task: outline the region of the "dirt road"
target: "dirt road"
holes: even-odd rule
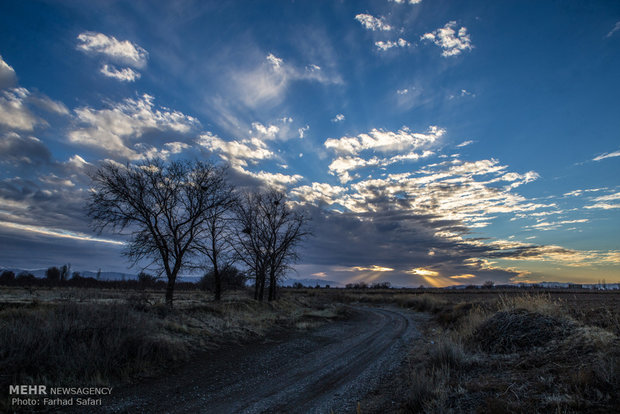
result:
[[[393,308],[352,307],[353,315],[349,319],[330,323],[312,331],[298,333],[274,342],[240,347],[208,354],[172,375],[155,380],[124,390],[115,389],[113,398],[104,401],[102,409],[108,413],[138,412],[151,413],[316,413],[354,413],[357,402],[389,377],[404,359],[408,342],[419,334],[411,317],[406,311]]]

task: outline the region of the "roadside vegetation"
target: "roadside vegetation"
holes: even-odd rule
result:
[[[285,294],[276,302],[258,302],[253,299],[249,290],[227,291],[219,301],[214,301],[209,291],[194,290],[178,291],[175,309],[167,307],[160,293],[152,289],[136,290],[66,288],[37,288],[33,294],[21,287],[2,287],[3,302],[0,307],[0,387],[3,396],[0,400],[0,412],[8,411],[6,393],[10,384],[40,384],[55,386],[117,385],[136,381],[149,376],[161,375],[169,369],[192,358],[209,358],[209,351],[222,347],[252,343],[280,333],[313,328],[331,319],[342,317],[344,311],[342,307],[313,298]]]
[[[412,305],[432,313],[434,317],[426,329],[424,339],[415,344],[410,356],[407,378],[407,400],[402,408],[402,412],[447,413],[471,412],[516,413],[566,413],[575,412],[600,413],[617,412],[620,407],[620,332],[618,322],[619,310],[612,307],[602,307],[591,314],[576,302],[568,303],[545,294],[525,295],[501,295],[492,301],[454,303],[438,297],[419,298]]]

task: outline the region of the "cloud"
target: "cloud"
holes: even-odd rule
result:
[[[17,83],[17,79],[16,74],[13,68],[4,61],[0,54],[0,89],[3,89],[15,86]]]
[[[331,122],[338,123],[336,122],[341,122],[345,120],[345,116],[343,114],[339,113],[332,119],[331,118]]]
[[[126,99],[121,102],[109,104],[109,109],[95,109],[88,107],[75,108],[77,127],[70,131],[68,135],[70,142],[99,149],[110,155],[130,159],[138,159],[144,155],[138,152],[145,149],[144,143],[137,141],[148,135],[158,134],[162,140],[161,134],[185,135],[196,129],[200,124],[197,119],[183,113],[165,108],[156,108],[153,102],[154,98],[149,95],[145,94],[136,99]],[[153,142],[153,138],[148,141]]]
[[[26,101],[29,94],[28,90],[24,88],[15,88],[1,92],[0,97],[0,126],[3,125],[11,129],[15,129],[25,131],[32,131],[36,125],[43,122],[33,115],[26,105]]]
[[[141,77],[140,73],[133,70],[134,69],[128,68],[118,69],[112,65],[104,64],[100,71],[104,76],[112,78],[121,81],[129,82],[133,82]]]
[[[275,154],[267,148],[266,144],[262,140],[255,138],[238,141],[237,140],[227,141],[209,132],[203,134],[198,138],[197,143],[204,148],[214,153],[219,153],[220,157],[230,163],[233,168],[243,167],[248,165],[248,161],[253,162],[267,159],[274,158]]]
[[[331,76],[327,74],[317,65],[312,65],[302,68],[286,62],[272,53],[269,53],[262,62],[248,69],[229,70],[230,78],[227,83],[231,89],[225,93],[237,99],[249,108],[262,108],[267,104],[277,104],[283,99],[286,91],[291,83],[297,81],[305,81],[318,82],[324,84],[335,84],[342,83],[342,79],[338,76]]]
[[[305,134],[310,128],[310,126],[308,125],[303,126],[305,127],[298,128],[298,130],[299,138],[302,139],[304,138]]]
[[[342,137],[338,139],[329,138],[325,141],[324,146],[335,151],[338,154],[348,154],[355,155],[366,150],[371,150],[383,152],[410,150],[416,149],[433,143],[445,133],[445,129],[434,126],[430,126],[426,133],[413,133],[408,127],[404,127],[396,132],[373,129],[368,133],[360,134],[354,137]]]
[[[596,197],[592,200],[596,203],[589,205],[585,206],[586,209],[600,209],[607,210],[620,208],[620,203],[615,204],[610,202],[619,201],[620,199],[620,192],[612,194],[603,196]]]
[[[52,160],[51,151],[38,139],[31,136],[24,137],[14,132],[9,132],[0,139],[0,152],[3,156],[0,160],[0,164],[5,163],[16,165],[27,165],[31,167],[38,166],[44,164],[50,164]]]
[[[593,161],[599,161],[604,159],[616,157],[620,156],[620,150],[609,153],[604,153],[593,158]]]
[[[303,179],[303,176],[296,174],[291,174],[293,175],[278,173],[274,173],[263,171],[255,172],[249,171],[241,167],[237,167],[236,170],[242,173],[259,181],[268,187],[275,188],[281,191],[285,191],[287,187],[298,182]]]
[[[377,18],[369,14],[359,14],[355,16],[356,20],[360,22],[363,27],[368,30],[377,31],[389,31],[393,29],[390,25],[385,22],[383,17]]]
[[[346,191],[346,188],[339,186],[334,186],[327,183],[318,183],[314,182],[310,185],[306,185],[294,188],[291,191],[291,195],[302,204],[311,204],[317,206],[323,204],[330,205],[335,203],[338,196],[342,194]]]
[[[619,21],[617,22],[616,22],[613,28],[607,33],[606,37],[609,38],[616,32],[620,30],[620,21]]]
[[[466,50],[470,50],[473,48],[470,37],[465,27],[461,27],[458,31],[455,31],[456,21],[449,21],[444,27],[425,34],[421,36],[421,40],[426,41],[431,41],[435,44],[443,49],[442,56],[446,57],[459,55]]]
[[[271,140],[275,139],[280,129],[278,126],[274,125],[265,126],[258,122],[252,123],[252,127],[254,131],[250,132],[257,132],[261,138]]]
[[[60,115],[69,115],[69,111],[67,107],[61,102],[52,100],[52,99],[44,95],[34,95],[30,94],[27,101],[48,112],[53,113]]]
[[[148,52],[138,45],[127,40],[121,41],[112,36],[108,36],[104,34],[95,32],[82,32],[77,38],[79,42],[77,49],[86,53],[100,54],[113,61],[131,66],[137,68],[142,68],[146,65],[148,57]]]
[[[382,51],[386,51],[389,49],[397,47],[407,47],[412,45],[407,41],[404,39],[400,38],[396,41],[379,41],[375,42],[375,46],[380,50]]]
[[[266,57],[267,61],[271,63],[275,69],[279,69],[282,65],[283,63],[283,59],[277,57],[271,53]]]
[[[459,148],[467,146],[472,144],[475,142],[472,140],[467,140],[455,146]]]
[[[0,221],[0,226],[6,227],[19,230],[61,238],[66,238],[75,240],[88,241],[102,243],[106,243],[118,245],[123,245],[126,243],[115,240],[93,237],[89,235],[60,229],[53,229],[41,226],[19,224],[10,222]]]
[[[421,0],[388,0],[390,1],[399,4],[403,4],[407,3],[412,5],[419,4],[423,1]]]

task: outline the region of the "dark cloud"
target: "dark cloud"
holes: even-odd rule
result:
[[[42,165],[52,163],[52,157],[51,153],[45,144],[37,138],[29,136],[22,136],[14,132],[9,132],[0,137],[0,152],[2,156],[0,163],[5,164],[9,163],[15,166],[20,165],[24,165],[32,167],[38,167]]]

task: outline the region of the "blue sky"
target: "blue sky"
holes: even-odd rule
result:
[[[273,185],[288,191],[293,202],[311,213],[315,236],[305,244],[294,277],[315,277],[342,282],[385,281],[407,286],[551,280],[583,282],[620,281],[620,104],[620,6],[617,2],[545,1],[325,1],[29,2],[8,0],[0,4],[0,265],[38,268],[70,262],[81,270],[126,270],[128,265],[120,256],[123,236],[93,233],[83,209],[89,186],[86,172],[104,160],[127,162],[150,157],[202,159],[230,163],[231,179],[240,186]]]

